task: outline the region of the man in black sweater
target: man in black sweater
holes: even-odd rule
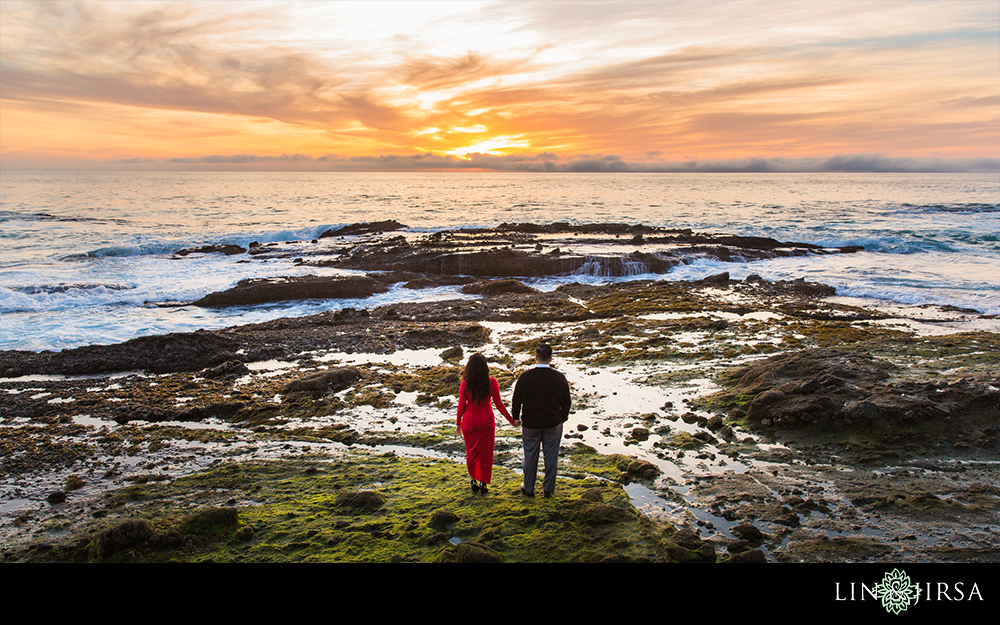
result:
[[[563,374],[551,368],[552,348],[541,342],[535,350],[536,366],[522,373],[515,384],[512,402],[512,416],[522,427],[522,440],[524,448],[523,481],[520,493],[533,497],[536,478],[539,452],[541,447],[544,460],[543,494],[548,498],[554,493],[559,449],[563,424],[567,420],[570,408],[570,394],[568,382]]]

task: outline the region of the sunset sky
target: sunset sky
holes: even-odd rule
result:
[[[474,2],[366,1],[76,2],[3,0],[0,4],[0,169],[257,169],[316,170],[464,168],[593,171],[753,170],[1000,170],[1000,4],[996,0],[902,1],[546,1]]]

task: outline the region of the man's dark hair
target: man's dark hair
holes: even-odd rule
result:
[[[550,361],[552,357],[552,347],[544,343],[539,343],[536,348],[535,353],[536,357],[541,361],[546,362]]]

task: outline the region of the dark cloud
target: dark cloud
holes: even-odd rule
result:
[[[180,157],[164,159],[164,162],[171,163],[200,164],[240,164],[263,163],[301,163],[313,161],[314,157],[302,154],[284,155],[268,155],[236,154],[227,156],[221,155],[211,155],[196,157]],[[145,159],[141,162],[149,162],[149,159]]]
[[[814,173],[834,172],[911,173],[940,172],[1000,172],[1000,158],[927,158],[893,157],[876,154],[837,155],[819,158],[771,158],[761,157],[672,161],[629,161],[616,154],[591,154],[571,156],[560,156],[553,153],[500,155],[477,153],[470,154],[465,158],[428,152],[417,154],[387,154],[376,156],[352,156],[329,154],[318,157],[301,154],[287,154],[275,156],[243,154],[169,158],[161,161],[169,165],[181,165],[193,168],[303,169],[333,171],[489,170],[500,171],[600,173],[658,173],[709,172],[726,173],[801,172]],[[149,164],[151,159],[122,159],[119,164]]]
[[[952,159],[934,158],[888,157],[876,155],[839,155],[821,160],[818,171],[839,172],[897,172],[912,173],[927,172],[1000,171],[1000,159],[984,158],[964,158]]]

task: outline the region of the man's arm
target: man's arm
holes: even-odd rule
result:
[[[567,420],[570,411],[571,403],[571,399],[569,385],[564,375],[562,377],[562,386],[561,393],[562,397],[560,402],[561,416],[563,421]]]
[[[511,406],[511,413],[513,420],[518,421],[520,420],[520,416],[523,399],[523,390],[521,382],[521,377],[519,377],[515,383]]]

